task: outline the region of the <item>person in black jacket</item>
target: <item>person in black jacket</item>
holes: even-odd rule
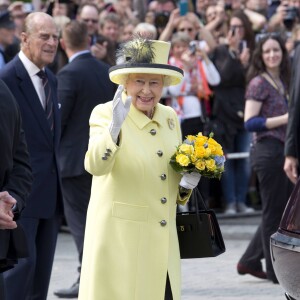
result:
[[[32,176],[24,133],[21,127],[21,116],[16,102],[13,96],[4,82],[0,79],[0,139],[1,143],[0,152],[0,273],[12,268],[18,259],[27,255],[27,246],[23,229],[16,222],[25,205],[25,200],[29,194],[32,181]],[[4,287],[2,283],[2,278],[0,275],[0,299],[4,300]]]
[[[61,133],[60,154],[60,161],[62,181],[64,207],[65,217],[76,245],[79,257],[79,262],[81,265],[86,216],[90,195],[92,176],[84,170],[84,158],[88,148],[89,134],[89,119],[93,108],[97,105],[108,101],[113,98],[114,92],[114,85],[109,79],[108,72],[109,66],[99,61],[92,56],[89,50],[89,39],[87,24],[77,21],[72,21],[63,28],[61,44],[65,51],[69,59],[69,63],[61,69],[57,75],[58,81],[58,97],[61,104],[62,129]],[[79,278],[71,288],[55,291],[56,296],[69,298],[78,296]]]
[[[7,64],[0,71],[0,77],[7,85],[19,105],[22,116],[22,122],[27,142],[31,165],[34,177],[32,188],[20,220],[27,237],[29,252],[29,258],[20,259],[18,265],[4,273],[4,277],[8,300],[33,299],[46,300],[47,296],[58,233],[62,214],[62,198],[58,156],[61,126],[60,119],[60,113],[56,91],[57,83],[56,78],[46,66],[53,61],[57,49],[59,32],[52,17],[42,12],[29,13],[25,20],[24,30],[21,35],[21,51]]]
[[[229,23],[230,28],[227,37],[228,41],[228,45],[220,45],[213,52],[212,61],[216,67],[221,77],[221,83],[213,88],[214,96],[214,102],[212,112],[212,125],[211,131],[213,131],[217,140],[221,143],[225,154],[249,152],[250,146],[250,135],[244,128],[244,121],[243,121],[245,102],[246,77],[246,71],[250,61],[252,45],[254,44],[254,36],[249,19],[242,11],[236,11],[231,16]],[[222,189],[225,205],[225,214],[246,213],[253,213],[254,209],[246,205],[248,187],[251,169],[250,168],[249,160],[247,159],[228,159],[225,164],[226,171],[222,177],[221,182]],[[245,47],[239,47],[244,44]]]
[[[293,59],[294,63],[293,64],[291,86],[290,98],[289,111],[289,116],[287,128],[285,147],[285,161],[284,168],[285,172],[289,178],[295,184],[299,175],[299,168],[300,148],[300,136],[299,132],[300,128],[300,120],[299,116],[300,108],[300,72],[298,67],[297,67],[300,60],[300,44],[298,44],[295,50],[294,58]]]

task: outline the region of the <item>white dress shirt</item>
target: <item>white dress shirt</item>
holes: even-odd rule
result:
[[[36,75],[40,70],[33,62],[29,60],[22,50],[21,50],[18,55],[28,73],[30,78],[31,78],[33,85],[37,93],[41,104],[43,108],[44,110],[45,108],[45,93],[43,85],[42,80],[38,75]]]

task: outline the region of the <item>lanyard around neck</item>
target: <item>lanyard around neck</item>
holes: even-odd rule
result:
[[[281,79],[280,80],[282,87],[282,89],[280,88],[278,84],[269,72],[265,71],[266,72],[261,75],[279,92],[279,94],[283,96],[286,102],[287,105],[288,103],[288,95],[286,91],[285,85],[283,83]]]

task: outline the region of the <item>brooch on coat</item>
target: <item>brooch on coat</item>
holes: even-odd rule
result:
[[[173,130],[175,126],[175,123],[173,119],[172,118],[168,118],[167,122],[168,120],[168,125],[171,130]]]

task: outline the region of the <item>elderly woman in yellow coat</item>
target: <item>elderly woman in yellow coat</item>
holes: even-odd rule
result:
[[[126,43],[117,53],[119,64],[110,69],[110,79],[120,85],[112,101],[98,106],[93,110],[90,120],[90,140],[85,159],[85,169],[93,175],[91,198],[88,210],[79,295],[79,300],[147,300],[180,299],[180,257],[176,227],[176,203],[185,204],[200,178],[198,174],[186,174],[182,176],[174,171],[168,162],[182,140],[180,128],[175,111],[171,108],[159,104],[163,87],[177,84],[181,81],[183,73],[181,69],[167,65],[170,43],[146,40],[139,37]]]

